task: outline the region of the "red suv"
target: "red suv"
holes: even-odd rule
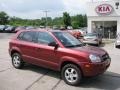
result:
[[[78,85],[83,77],[87,77],[94,76],[104,73],[106,70],[110,65],[111,60],[107,52],[101,48],[89,46],[86,46],[70,34],[68,32],[60,31],[52,31],[30,30],[22,30],[24,31],[19,31],[11,40],[9,43],[9,53],[12,58],[12,63],[15,68],[19,69],[23,67],[25,63],[25,62],[36,65],[40,66],[61,72],[61,75],[63,79],[67,84],[72,85]]]

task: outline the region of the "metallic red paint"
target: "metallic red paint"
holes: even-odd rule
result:
[[[94,47],[90,47],[86,46],[75,48],[68,48],[64,47],[64,45],[53,35],[51,31],[41,30],[33,30],[36,32],[48,32],[56,41],[59,45],[58,49],[56,51],[53,46],[44,45],[36,43],[23,41],[17,39],[18,35],[22,32],[24,32],[24,29],[23,31],[19,31],[11,40],[9,43],[9,52],[11,56],[12,52],[19,52],[21,55],[23,60],[26,62],[40,66],[51,69],[58,71],[60,71],[64,62],[73,63],[77,65],[82,71],[84,76],[94,76],[102,73],[106,71],[106,70],[109,66],[111,61],[109,60],[104,61],[106,62],[96,63],[92,63],[89,58],[89,55],[92,54],[100,55],[101,56],[108,52],[105,51],[105,50],[98,48]],[[90,67],[87,67],[88,66]]]

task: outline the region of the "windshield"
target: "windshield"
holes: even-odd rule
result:
[[[83,44],[73,36],[67,32],[53,32],[53,33],[60,42],[66,47],[78,47],[83,46]]]

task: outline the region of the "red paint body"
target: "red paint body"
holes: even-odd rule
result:
[[[90,46],[86,46],[74,48],[68,48],[64,47],[64,45],[55,37],[51,31],[41,31],[35,30],[33,31],[42,32],[48,32],[56,41],[59,45],[59,47],[56,51],[53,46],[44,45],[36,43],[22,41],[17,39],[18,35],[22,32],[24,32],[25,31],[20,31],[13,37],[9,43],[9,52],[11,56],[13,52],[17,52],[20,53],[24,61],[26,62],[40,66],[54,70],[59,71],[61,70],[63,64],[66,63],[73,63],[77,65],[81,70],[84,76],[95,76],[102,73],[106,71],[106,70],[109,66],[110,65],[110,61],[108,60],[105,61],[100,63],[92,63],[89,58],[89,55],[92,54],[98,55],[101,56],[105,55],[107,52],[105,50],[95,47]],[[87,67],[88,66],[90,67]]]

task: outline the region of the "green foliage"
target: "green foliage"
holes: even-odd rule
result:
[[[63,18],[61,17],[56,17],[55,19],[54,17],[52,24],[55,25],[59,26],[64,25],[63,20]]]
[[[0,23],[1,25],[8,24],[9,20],[8,21],[9,17],[6,13],[2,11],[1,13],[0,11]]]
[[[72,24],[73,28],[86,27],[87,27],[87,16],[85,15],[78,15],[70,17],[72,18]]]
[[[78,29],[79,27],[79,25],[77,21],[73,21],[72,24],[73,29]]]
[[[68,26],[71,26],[71,16],[70,18],[69,13],[65,12],[63,14],[63,20],[66,30]]]
[[[71,26],[72,25],[74,29],[76,29],[82,27],[87,27],[87,16],[85,15],[81,15],[71,16],[70,18],[69,13],[65,12],[63,14],[63,17],[58,17],[54,18],[48,17],[47,20],[47,25],[51,27],[53,26],[58,27],[66,27],[67,29],[67,26]],[[16,17],[12,17],[8,18],[10,17],[4,12],[0,12],[0,23],[1,25],[8,24],[15,26],[45,26],[46,24],[46,18],[36,19],[23,19]]]

